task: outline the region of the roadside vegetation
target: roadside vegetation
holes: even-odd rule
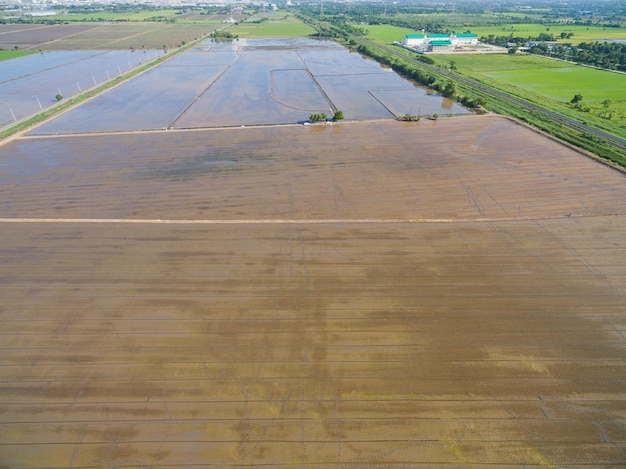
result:
[[[342,110],[337,110],[332,117],[329,118],[326,113],[312,113],[309,117],[309,123],[324,122],[336,122],[344,119],[344,114]]]

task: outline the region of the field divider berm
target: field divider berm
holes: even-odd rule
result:
[[[12,223],[53,224],[57,223],[78,224],[160,224],[183,225],[246,225],[265,224],[269,225],[294,224],[435,224],[458,223],[490,223],[523,221],[546,220],[569,218],[584,218],[610,216],[614,216],[619,214],[612,212],[588,214],[577,215],[569,213],[561,215],[501,217],[453,218],[358,218],[280,219],[158,219],[96,218],[0,218],[0,223]]]

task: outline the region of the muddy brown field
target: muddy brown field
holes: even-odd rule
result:
[[[626,464],[626,176],[511,121],[493,116],[474,116],[406,124],[388,120],[313,126],[286,126],[20,138],[0,148],[0,467],[129,467],[398,468],[431,467],[618,467]]]
[[[220,24],[179,24],[147,22],[122,22],[120,23],[70,24],[47,25],[43,24],[0,24],[0,47],[8,50],[17,47],[21,50],[42,50],[47,51],[92,49],[126,49],[130,48],[143,49],[154,49],[163,47],[172,48],[211,33],[217,28]]]

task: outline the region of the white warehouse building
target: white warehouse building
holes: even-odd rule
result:
[[[417,48],[422,47],[426,45],[426,36],[423,34],[406,34],[403,41],[403,45],[410,47]]]
[[[450,35],[444,34],[406,34],[403,40],[403,46],[421,51],[440,51],[444,49],[451,50],[456,47],[473,46],[478,44],[478,39],[476,34],[467,32],[467,33],[454,34]]]
[[[472,46],[478,44],[478,39],[476,34],[471,33],[467,33],[453,34],[451,38],[452,43],[456,46]]]

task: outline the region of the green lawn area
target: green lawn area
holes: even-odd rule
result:
[[[16,51],[4,50],[0,50],[0,61],[14,58],[23,56],[37,53],[37,51]]]
[[[595,118],[611,126],[616,134],[625,135],[626,131],[626,75],[609,71],[599,70],[537,56],[523,54],[509,55],[448,55],[441,54],[430,56],[443,66],[447,66],[454,60],[457,70],[463,74],[492,84],[520,95],[531,94],[538,103],[545,99],[545,103],[566,108],[576,93],[583,96],[582,107],[589,112],[578,112],[581,120]]]
[[[267,16],[267,14],[254,16],[243,22],[227,29],[229,33],[243,37],[257,38],[262,37],[305,37],[316,32],[313,28],[303,23],[287,12],[279,11]]]
[[[454,61],[460,71],[464,72],[476,73],[499,72],[507,70],[521,70],[536,69],[559,68],[569,66],[569,64],[559,61],[547,59],[543,57],[535,55],[519,54],[514,55],[506,54],[469,54],[465,55],[461,54],[457,55],[443,54],[432,54],[431,57],[441,64],[449,64],[450,61]]]
[[[501,82],[516,86],[559,101],[570,101],[575,94],[582,94],[585,102],[600,102],[606,99],[626,102],[626,75],[612,72],[599,70],[532,55],[521,54],[511,55],[507,54],[499,55],[431,55],[438,62],[445,65],[453,61],[459,71],[465,74],[477,76],[485,76]]]
[[[367,32],[367,38],[386,43],[393,43],[394,41],[401,42],[406,34],[414,34],[419,33],[414,30],[390,25],[365,25],[361,27]]]
[[[581,66],[573,65],[567,67],[532,69],[523,69],[486,72],[485,74],[491,78],[511,84],[559,101],[570,101],[575,94],[582,94],[585,103],[600,102],[606,99],[611,99],[615,101],[626,101],[626,75],[593,69]]]

